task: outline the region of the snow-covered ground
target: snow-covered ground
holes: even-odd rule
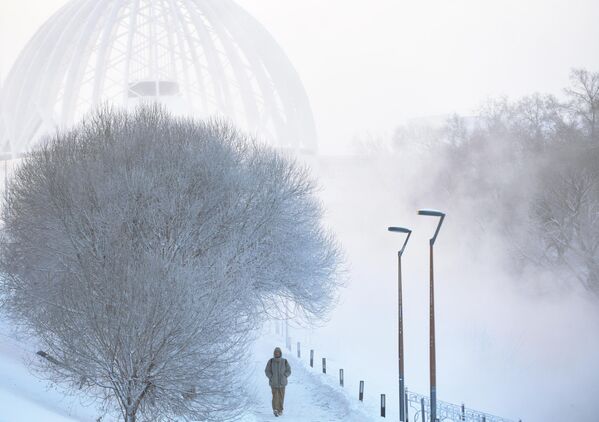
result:
[[[357,398],[357,390],[355,398],[349,395],[347,390],[338,386],[336,376],[319,373],[321,367],[315,364],[315,368],[310,368],[306,358],[298,359],[290,352],[283,351],[284,356],[290,363],[292,372],[286,392],[284,418],[276,418],[271,411],[271,395],[264,369],[267,361],[272,355],[274,347],[281,345],[280,340],[275,337],[264,337],[256,342],[251,360],[252,374],[250,378],[252,383],[251,390],[255,398],[255,406],[241,422],[261,422],[275,420],[293,422],[332,422],[336,421],[353,422],[366,422],[374,419],[376,410],[359,402]]]
[[[319,374],[317,368],[310,368],[305,359],[299,360],[289,353],[284,354],[292,366],[292,373],[286,395],[285,414],[282,418],[275,418],[271,411],[269,385],[264,373],[264,368],[274,348],[280,340],[275,336],[266,336],[259,338],[254,345],[249,364],[249,389],[254,405],[239,422],[261,422],[273,420],[295,422],[365,422],[374,419],[376,409],[366,408],[354,397],[350,397],[346,391],[337,385],[335,376]],[[96,422],[103,414],[94,403],[86,403],[74,398],[65,398],[61,392],[50,387],[48,383],[37,378],[28,368],[26,362],[31,359],[36,359],[35,350],[25,342],[16,340],[9,334],[7,329],[0,328],[0,422]],[[111,418],[104,416],[100,422],[113,422]]]
[[[0,422],[65,422],[86,421],[95,422],[101,414],[92,404],[85,405],[75,398],[65,397],[61,392],[54,389],[45,381],[39,379],[27,368],[27,362],[36,358],[35,351],[26,342],[18,341],[11,337],[3,325],[0,330]]]

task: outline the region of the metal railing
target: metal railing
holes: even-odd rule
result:
[[[449,421],[456,422],[515,422],[512,420],[500,417],[483,412],[467,408],[463,405],[458,405],[438,400],[437,403],[437,413],[436,417],[439,422]],[[429,397],[418,394],[414,392],[407,391],[406,394],[407,405],[409,409],[408,420],[415,422],[430,422],[430,401]]]

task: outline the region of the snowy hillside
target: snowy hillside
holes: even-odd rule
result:
[[[57,422],[96,421],[101,414],[92,404],[86,406],[71,398],[65,398],[63,394],[50,387],[47,382],[39,379],[28,369],[26,362],[36,358],[34,349],[24,342],[18,341],[9,336],[5,327],[1,325],[0,338],[0,422]]]
[[[270,410],[270,392],[264,372],[264,367],[271,354],[276,341],[267,336],[256,341],[249,363],[250,385],[248,389],[253,397],[253,406],[239,422],[261,422],[275,420],[283,420],[291,422],[363,422],[373,419],[367,415],[374,415],[373,409],[364,409],[357,399],[348,396],[345,391],[336,385],[333,377],[319,374],[317,370],[310,368],[306,363],[286,354],[292,367],[292,373],[286,395],[285,415],[283,419],[274,418]],[[38,379],[27,367],[26,362],[31,358],[35,359],[34,349],[25,343],[14,339],[3,329],[0,334],[0,422],[77,422],[113,422],[112,418],[105,416],[101,419],[102,413],[96,404],[83,402],[72,398],[65,398],[60,392],[50,388],[47,382]]]

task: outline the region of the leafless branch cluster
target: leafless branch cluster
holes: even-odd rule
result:
[[[599,296],[599,224],[599,175],[588,168],[576,169],[566,168],[546,176],[542,182],[542,186],[531,207],[531,226],[526,233],[530,236],[525,245],[529,252],[528,257],[541,264],[550,264],[567,269],[569,273],[575,277],[585,289]],[[532,243],[540,241],[540,245]]]

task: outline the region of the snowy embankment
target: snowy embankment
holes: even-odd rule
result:
[[[293,371],[286,394],[285,415],[281,418],[275,418],[270,409],[270,389],[263,371],[275,345],[267,338],[261,338],[255,343],[249,364],[249,390],[253,398],[253,406],[239,422],[261,422],[274,420],[294,422],[363,422],[375,419],[366,415],[360,402],[348,396],[347,392],[334,383],[334,377],[326,376],[311,368],[303,361],[287,355]],[[31,359],[37,359],[34,348],[25,342],[15,340],[6,329],[0,329],[0,422],[97,422],[113,422],[112,418],[105,416],[101,419],[102,414],[96,403],[87,403],[74,398],[65,398],[60,391],[50,388],[48,383],[37,378],[27,367],[26,362]],[[371,408],[367,414],[372,414]]]
[[[46,381],[38,379],[27,367],[27,362],[37,357],[33,348],[25,342],[15,340],[7,332],[4,325],[0,325],[0,422],[73,422],[77,421],[94,422],[101,416],[101,412],[92,405],[86,406],[77,399],[65,396],[50,386]]]
[[[286,392],[284,417],[276,418],[271,411],[271,395],[264,369],[268,360],[272,355],[274,347],[280,344],[273,343],[269,337],[257,340],[252,355],[251,362],[252,372],[250,378],[252,384],[250,390],[254,394],[255,404],[251,410],[242,422],[284,421],[293,422],[365,422],[375,419],[368,415],[376,414],[370,409],[364,409],[362,404],[355,398],[348,396],[347,391],[338,386],[334,376],[321,374],[316,368],[310,368],[305,359],[300,360],[284,350],[284,356],[290,363],[292,372]]]

